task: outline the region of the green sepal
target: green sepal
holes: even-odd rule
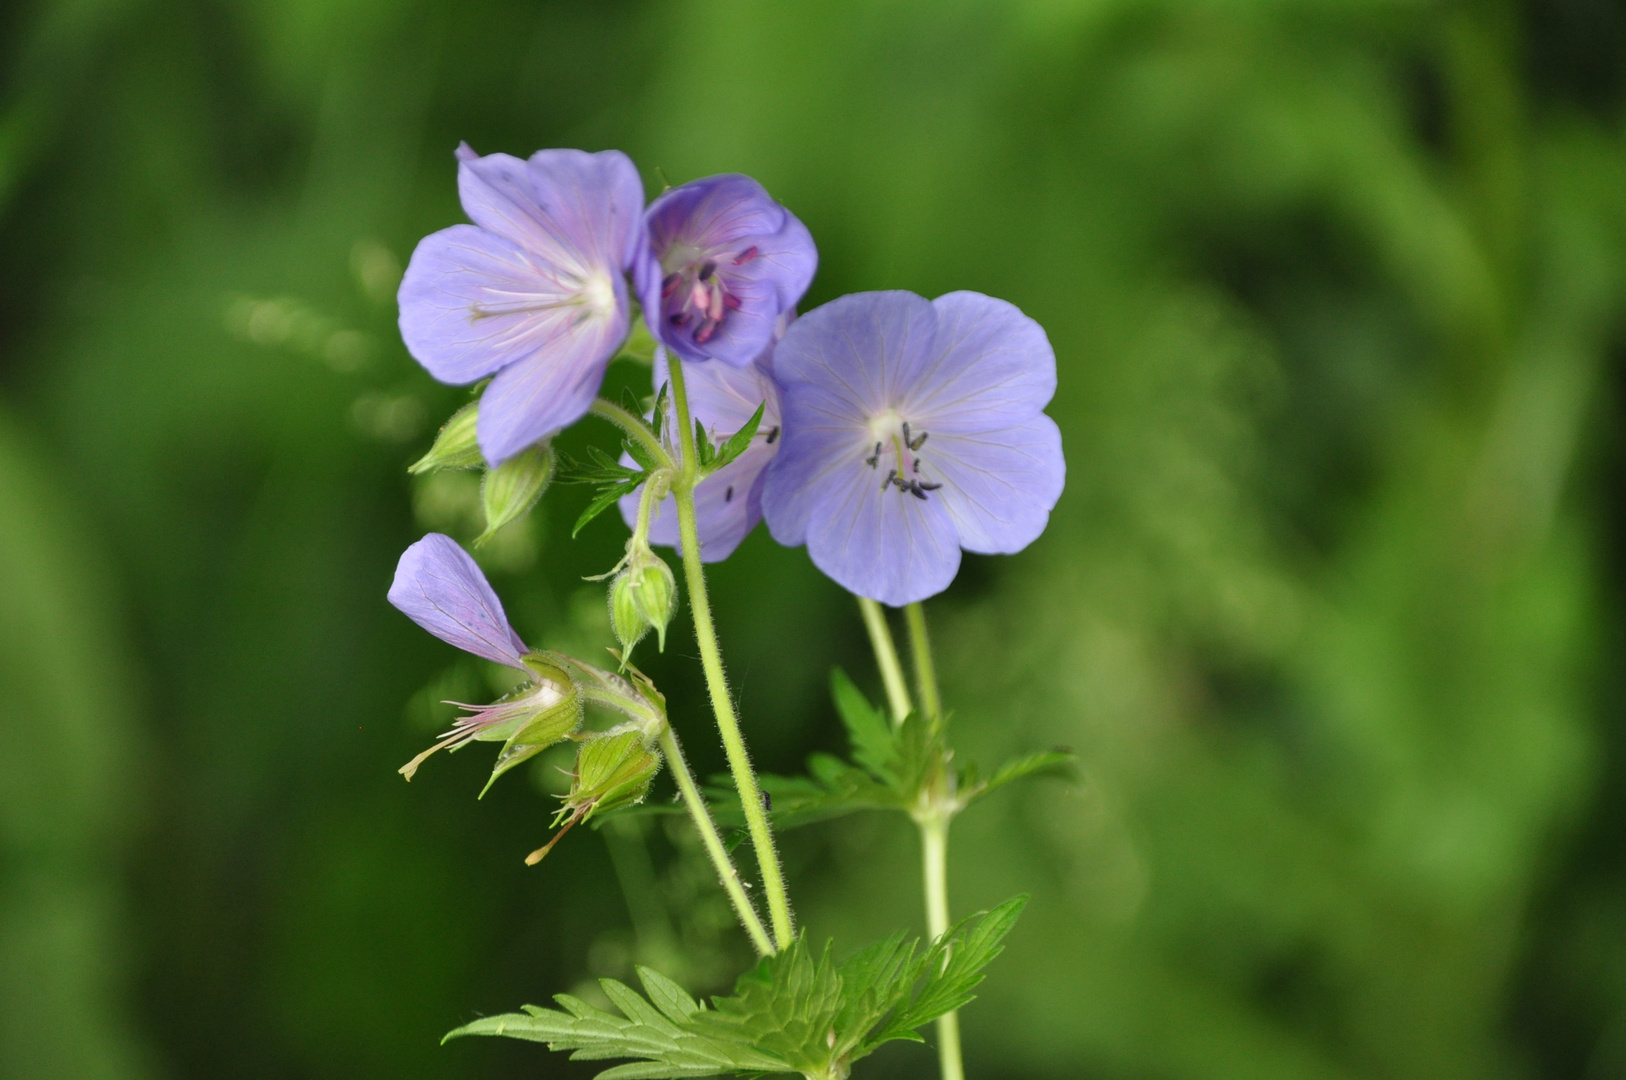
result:
[[[566,811],[584,808],[583,821],[596,814],[639,802],[645,797],[661,763],[659,754],[646,745],[646,734],[637,727],[624,727],[590,737],[583,742],[577,756],[575,784],[566,800]]]
[[[538,444],[505,461],[495,469],[488,470],[482,483],[482,499],[486,520],[486,530],[473,542],[478,546],[488,541],[498,530],[529,512],[545,491],[553,475],[554,457],[549,444]]]
[[[482,798],[501,775],[546,749],[566,739],[580,727],[584,712],[581,693],[566,673],[527,656],[525,662],[540,678],[563,688],[562,698],[552,706],[540,712],[513,732],[506,740],[499,753],[490,776],[478,797]]]
[[[408,472],[415,475],[443,468],[460,469],[476,468],[485,464],[476,436],[478,401],[466,405],[453,414],[441,429],[428,452],[409,467]]]

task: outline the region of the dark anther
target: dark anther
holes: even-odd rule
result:
[[[731,309],[737,310],[741,307],[742,301],[737,297],[732,294],[725,293],[723,297],[724,305]]]
[[[688,322],[688,313],[680,312],[669,315],[669,321],[672,325],[682,327]]]
[[[928,437],[929,433],[923,432],[911,441],[907,441],[907,424],[905,428],[906,439],[909,449],[917,451],[923,446]]]
[[[894,469],[889,471],[889,475],[883,482],[880,490],[884,491],[898,479],[897,475],[897,471]]]
[[[914,483],[916,488],[921,491],[931,491],[940,489],[943,485],[938,482],[933,482],[915,481]]]
[[[680,280],[680,275],[676,273],[670,273],[663,279],[661,287],[661,295],[663,299],[668,298],[675,292]]]
[[[918,473],[920,465],[920,460],[918,457],[913,460],[912,467],[912,472]]]
[[[758,255],[758,248],[753,245],[739,253],[733,260],[733,265],[741,265],[750,261]]]
[[[734,490],[730,484],[725,491],[725,503],[731,502]]]
[[[708,259],[702,264],[698,274],[699,280],[704,281],[709,280],[715,271],[716,267],[715,261]]]
[[[877,468],[878,461],[882,448],[882,444],[877,441],[873,455],[864,460],[872,469]]]
[[[909,490],[917,498],[923,501],[927,500],[928,497],[925,491],[918,482],[913,482]]]
[[[909,423],[906,421],[902,423],[902,431],[904,443],[912,447],[910,427]]]
[[[766,434],[765,444],[772,445],[778,437],[780,432],[780,427],[775,424]]]
[[[694,332],[694,339],[697,344],[705,344],[714,334],[719,324],[718,320],[706,318]]]

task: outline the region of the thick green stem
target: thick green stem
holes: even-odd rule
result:
[[[873,599],[858,597],[858,603],[878,664],[895,725],[901,724],[912,708],[910,697],[895,644],[882,606]]]
[[[918,601],[908,605],[905,611],[918,690],[928,723],[933,732],[940,730],[942,725],[942,708],[933,659],[922,606]]]
[[[688,767],[675,734],[669,724],[663,726],[660,744],[687,808],[722,884],[732,903],[738,916],[759,954],[768,955],[775,951],[763,925],[745,890],[701,794]]]
[[[937,816],[921,822],[924,885],[929,933],[934,939],[942,936],[949,929],[949,911],[947,893],[947,850],[948,820],[946,816]],[[964,1080],[964,1074],[957,1012],[948,1012],[937,1020],[938,1048],[942,1080]]]
[[[681,460],[673,491],[678,513],[681,549],[697,641],[715,716],[758,861],[776,946],[782,950],[794,941],[794,928],[787,894],[762,794],[753,772],[729,692],[715,632],[701,560],[693,493],[698,481],[698,457],[693,426],[686,395],[681,363],[674,358],[668,369],[678,432]]]

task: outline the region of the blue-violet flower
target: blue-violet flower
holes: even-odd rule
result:
[[[477,428],[480,450],[493,466],[579,419],[590,407],[608,363],[628,329],[629,307],[625,276],[642,248],[642,185],[632,161],[619,151],[542,150],[525,162],[506,154],[478,155],[465,144],[458,148],[460,198],[474,225],[457,225],[425,237],[415,250],[399,289],[400,327],[408,351],[439,381],[461,385],[494,375],[481,400]]]
[[[773,200],[755,179],[731,173],[702,179],[671,189],[656,199],[645,214],[649,248],[640,258],[633,275],[648,326],[657,338],[685,360],[717,359],[736,366],[750,365],[772,341],[778,319],[793,309],[809,286],[817,266],[817,252],[807,228],[787,209]]]
[[[568,678],[559,672],[557,680],[547,678],[524,661],[529,650],[506,619],[502,605],[474,560],[450,537],[432,532],[408,548],[401,557],[388,596],[389,602],[434,636],[467,652],[523,672],[532,682],[497,702],[482,706],[452,702],[471,713],[458,719],[441,740],[400,769],[409,780],[423,760],[440,749],[455,749],[471,741],[506,741],[545,713],[551,718],[565,705],[570,715],[560,717],[564,727],[572,729],[580,711]]]
[[[946,589],[957,572],[962,552],[1014,553],[1041,534],[1063,486],[1065,468],[1058,427],[1040,411],[1054,394],[1055,357],[1043,330],[1011,304],[972,292],[952,292],[933,301],[902,291],[847,295],[805,315],[792,325],[775,350],[773,372],[781,390],[784,442],[766,478],[762,505],[771,533],[781,544],[806,546],[815,565],[850,591],[897,607]]]

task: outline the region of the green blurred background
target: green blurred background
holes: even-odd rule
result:
[[[10,0],[0,18],[0,1076],[30,1079],[590,1077],[539,1046],[478,1040],[436,1047],[448,1027],[656,959],[700,990],[724,987],[746,954],[682,827],[576,833],[536,870],[519,860],[544,837],[551,769],[520,771],[478,802],[485,752],[435,758],[409,787],[394,772],[486,677],[384,604],[397,553],[429,527],[471,535],[468,477],[413,485],[404,470],[463,396],[416,369],[394,334],[393,286],[418,237],[459,220],[452,149],[622,148],[651,187],[724,170],[753,173],[810,225],[823,257],[808,305],[863,288],[977,289],[1012,300],[1047,327],[1057,351],[1069,484],[1046,535],[1017,558],[971,559],[932,611],[962,755],[983,761],[1060,742],[1082,754],[1084,784],[1035,783],[988,800],[956,825],[952,888],[960,913],[1030,890],[1035,901],[965,1019],[971,1075],[986,1078],[1626,1078],[1626,780],[1622,360],[1626,343],[1626,11],[1617,0],[1427,3],[1404,0],[901,0],[770,4],[745,0]],[[832,664],[877,685],[847,597],[759,531],[713,578],[723,641],[758,762],[780,772],[842,741],[823,687]],[[850,947],[919,918],[914,839],[905,820],[868,816],[790,834],[785,856],[804,923]],[[625,535],[611,514],[569,541],[585,490],[558,487],[486,560],[527,640],[589,650],[608,640],[601,594],[581,577],[609,568]],[[685,632],[649,664],[702,771],[721,767]],[[931,1051],[904,1044],[861,1067],[865,1075],[932,1076]],[[589,422],[565,444],[610,440]]]

